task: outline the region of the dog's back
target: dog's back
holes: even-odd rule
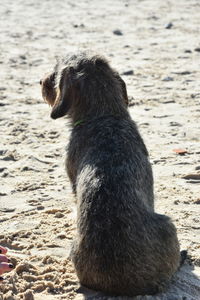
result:
[[[152,294],[157,292],[164,282],[168,281],[179,265],[179,248],[175,228],[167,217],[153,213],[153,179],[147,151],[134,123],[131,119],[121,120],[112,116],[106,116],[85,123],[73,130],[68,153],[68,160],[78,165],[72,168],[77,169],[75,186],[78,202],[78,241],[75,245],[73,252],[73,259],[78,276],[82,284],[92,289],[104,291],[109,294],[124,295]]]

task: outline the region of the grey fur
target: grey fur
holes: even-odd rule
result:
[[[127,111],[127,94],[125,84],[117,72],[110,67],[106,60],[98,56],[91,56],[84,53],[61,60],[55,67],[54,76],[58,79],[52,80],[52,89],[56,95],[53,102],[45,98],[53,106],[51,116],[56,119],[68,113],[72,123],[72,130],[67,152],[66,168],[77,200],[78,217],[77,222],[77,236],[73,246],[72,257],[77,274],[81,284],[91,289],[98,290],[110,295],[123,295],[130,296],[146,294],[154,294],[162,290],[179,267],[180,259],[179,245],[175,227],[167,216],[154,213],[153,179],[151,166],[148,159],[148,152],[134,122]],[[42,84],[43,91],[45,88],[45,79]],[[79,125],[73,126],[78,121]]]

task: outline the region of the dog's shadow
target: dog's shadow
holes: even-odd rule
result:
[[[94,291],[81,287],[77,291],[77,295],[75,299],[78,300],[136,300],[200,300],[200,267],[195,267],[191,263],[187,261],[176,274],[172,280],[167,290],[163,293],[157,294],[153,296],[147,295],[143,296],[129,297],[115,297],[107,296],[99,292]]]

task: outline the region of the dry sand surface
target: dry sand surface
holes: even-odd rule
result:
[[[0,7],[0,70],[1,74],[0,89],[0,122],[1,126],[0,169],[1,184],[0,195],[0,244],[7,247],[12,261],[16,266],[15,270],[5,276],[5,282],[0,284],[0,299],[8,300],[19,299],[31,300],[74,299],[108,299],[95,292],[82,293],[78,288],[78,281],[69,258],[70,245],[74,235],[76,219],[76,209],[68,178],[64,169],[64,160],[65,148],[70,134],[66,119],[50,120],[50,108],[42,100],[40,91],[39,80],[54,64],[56,56],[79,50],[91,49],[106,56],[114,67],[119,71],[126,83],[130,100],[130,113],[138,125],[149,151],[154,173],[155,185],[156,211],[170,216],[176,224],[181,247],[188,250],[191,257],[177,274],[166,292],[156,296],[135,297],[135,299],[200,300],[200,294],[200,104],[199,80],[200,76],[200,0],[167,1],[151,0],[104,0],[98,1],[80,0],[76,2],[71,0],[43,0],[2,0]],[[181,155],[172,150],[183,149],[187,152]]]

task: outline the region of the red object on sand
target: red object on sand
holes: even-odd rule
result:
[[[184,154],[189,152],[185,149],[173,149],[174,152],[178,154],[183,155]]]

